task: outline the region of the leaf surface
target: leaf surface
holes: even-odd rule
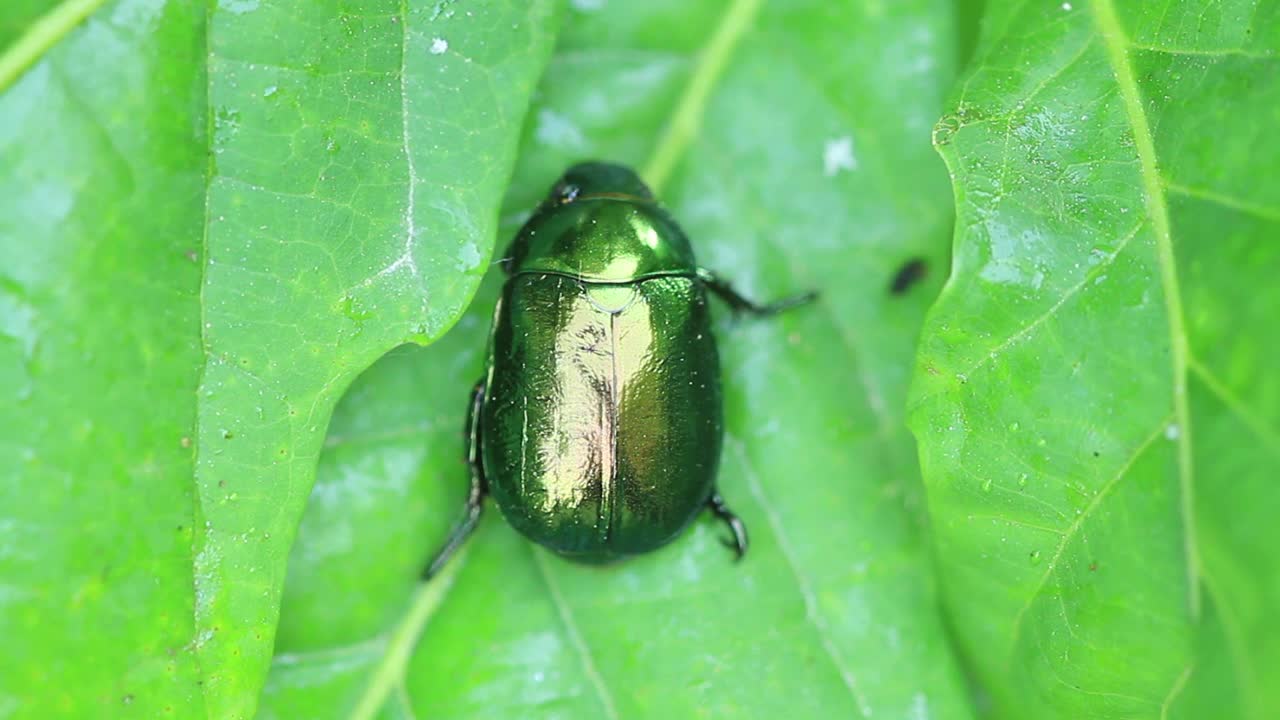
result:
[[[199,49],[203,14],[183,6],[136,1],[126,13],[103,12],[82,23],[70,16],[44,24],[36,40],[1,48],[0,95],[0,353],[0,675],[0,716],[23,718],[78,717],[195,717],[203,714],[194,654],[191,567],[194,394],[202,361],[198,333],[204,141],[193,115],[205,95]],[[38,17],[37,3],[3,11],[16,24],[0,27],[0,39],[21,20]]]
[[[1280,389],[1275,382],[1276,335],[1266,331],[1280,307],[1273,271],[1279,261],[1280,183],[1270,177],[1280,158],[1273,132],[1280,114],[1280,7],[1274,3],[990,3],[979,48],[934,139],[953,174],[958,212],[953,273],[926,325],[915,381],[912,422],[918,438],[945,592],[960,642],[1001,717],[1074,718],[1275,717],[1280,711],[1280,643],[1265,611],[1280,602],[1280,544],[1269,519],[1280,507],[1274,479],[1280,467]]]
[[[724,529],[705,517],[668,548],[612,567],[570,565],[519,538],[492,508],[448,574],[415,591],[415,576],[459,514],[465,490],[461,429],[468,390],[482,372],[489,318],[501,277],[492,277],[458,325],[432,348],[398,350],[359,379],[338,408],[320,460],[319,477],[290,561],[277,652],[262,715],[273,718],[544,716],[571,717],[971,717],[968,697],[952,659],[937,611],[925,546],[914,448],[901,417],[917,326],[940,278],[950,223],[945,178],[926,141],[953,70],[949,5],[939,2],[895,3],[870,9],[821,3],[574,3],[529,121],[503,228],[508,237],[568,163],[593,156],[641,167],[693,240],[702,263],[732,279],[747,294],[764,300],[817,287],[822,301],[769,322],[724,319],[717,327],[727,388],[728,433],[720,488],[754,533],[751,553],[737,566],[719,542]],[[928,280],[897,297],[888,290],[898,268],[912,258],[926,259]]]
[[[548,54],[556,16],[551,2],[504,2],[478,7],[372,2],[360,3],[224,2],[212,11],[209,28],[208,93],[212,127],[202,325],[206,362],[197,399],[199,432],[196,477],[199,520],[195,564],[197,643],[211,717],[251,717],[270,660],[287,557],[312,482],[333,405],[355,377],[389,349],[407,341],[431,342],[456,320],[482,276],[495,232],[498,202],[510,176],[519,129],[530,93]]]

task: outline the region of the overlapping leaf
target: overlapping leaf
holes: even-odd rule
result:
[[[209,99],[213,121],[202,311],[206,362],[198,396],[198,529],[195,571],[197,642],[211,714],[218,718],[251,716],[270,658],[287,555],[311,485],[331,409],[353,378],[388,349],[408,340],[430,341],[454,322],[482,276],[497,220],[496,206],[511,171],[518,131],[533,84],[550,49],[551,3],[495,3],[473,10],[372,2],[355,7],[288,3],[225,4],[211,16],[209,31]]]
[[[990,4],[983,43],[934,137],[954,175],[958,214],[954,272],[925,330],[916,380],[914,426],[918,434],[948,605],[962,644],[1002,718],[1274,717],[1280,710],[1280,645],[1266,613],[1280,602],[1278,538],[1268,517],[1279,509],[1280,399],[1275,379],[1276,336],[1267,329],[1280,308],[1273,272],[1279,259],[1280,185],[1269,174],[1280,159],[1274,135],[1280,103],[1280,6],[1271,2],[1122,4],[1093,2]]]

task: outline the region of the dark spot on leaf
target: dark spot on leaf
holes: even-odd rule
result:
[[[1094,458],[1099,457],[1100,457],[1100,452],[1095,450],[1095,451],[1092,452]]]
[[[1092,572],[1092,571],[1096,571],[1098,568],[1098,564],[1096,561],[1092,561],[1094,562],[1091,562],[1088,569]]]
[[[134,694],[127,694],[122,697],[122,702],[127,705],[132,704],[134,700]]]
[[[927,272],[927,263],[923,258],[917,257],[906,261],[896,272],[889,289],[892,295],[902,295],[926,276]]]

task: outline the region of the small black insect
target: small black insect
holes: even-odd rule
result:
[[[890,285],[890,293],[894,295],[902,295],[926,276],[928,267],[925,259],[917,257],[906,261],[897,271]]]

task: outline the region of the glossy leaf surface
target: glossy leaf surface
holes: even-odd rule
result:
[[[1274,136],[1280,104],[1280,8],[1274,3],[989,3],[983,39],[934,138],[954,177],[958,217],[953,273],[925,329],[914,393],[913,425],[920,444],[943,585],[959,640],[1001,718],[1274,718],[1280,711],[1280,641],[1270,617],[1280,598],[1280,540],[1271,519],[1278,509],[1280,394],[1273,361],[1280,347],[1271,328],[1280,306],[1274,271],[1280,261],[1280,185],[1273,177],[1280,155]]]

